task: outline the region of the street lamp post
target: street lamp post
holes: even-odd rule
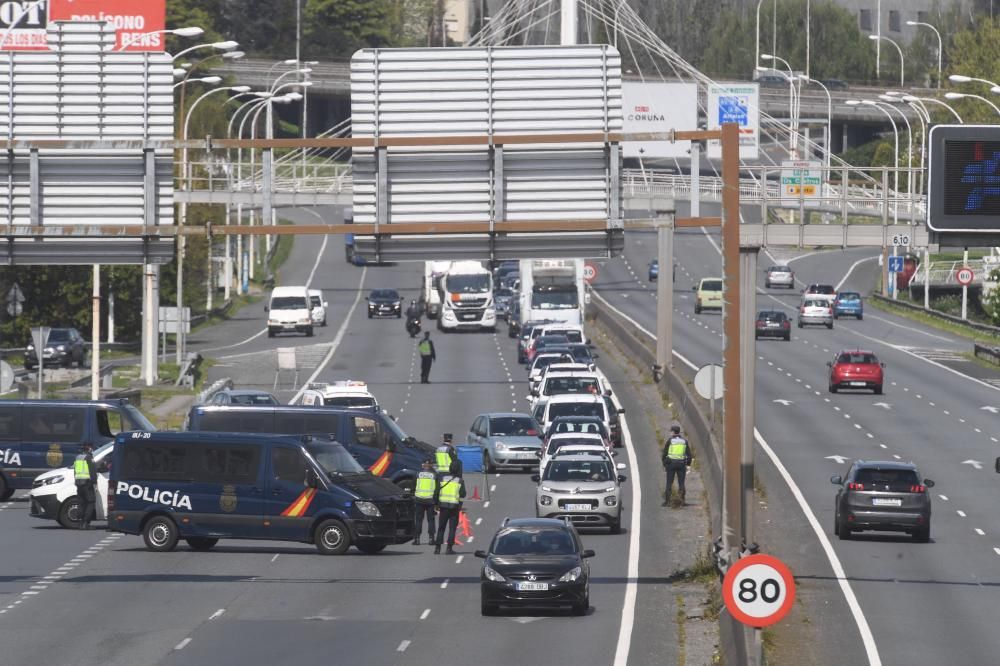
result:
[[[756,48],[754,65],[756,69],[760,62],[760,11],[763,0],[758,0],[756,8],[755,38]]]
[[[905,23],[910,26],[920,26],[930,28],[935,34],[938,41],[937,64],[938,73],[937,84],[937,88],[941,89],[942,69],[942,64],[943,44],[941,35],[938,29],[929,23],[909,20]]]
[[[947,109],[955,118],[960,124],[964,124],[963,119],[953,107],[942,101],[934,98],[913,96],[914,95],[903,95],[902,100],[909,102],[916,102],[921,103],[926,113],[928,108],[922,103],[933,103],[941,106]]]
[[[913,195],[912,174],[912,157],[913,153],[912,134],[912,127],[906,114],[899,108],[886,103],[872,100],[865,100],[864,103],[868,105],[874,105],[883,108],[889,108],[901,115],[907,128],[907,145],[908,149],[907,156],[907,190],[908,198],[911,208],[911,223],[912,221],[912,199]],[[894,100],[893,96],[879,96],[885,99]]]
[[[817,80],[809,78],[808,75],[799,75],[803,81],[814,83],[820,86],[825,92],[828,102],[828,107],[826,133],[824,141],[826,154],[825,156],[826,176],[829,177],[830,161],[832,134],[832,97],[827,86]]]
[[[895,46],[900,56],[901,69],[900,74],[900,88],[905,87],[904,81],[905,75],[905,64],[903,52],[899,44],[890,38],[878,34],[869,35],[869,39],[877,42],[881,40],[887,41]]]
[[[782,63],[788,71],[786,78],[789,82],[790,96],[789,104],[790,108],[789,114],[790,136],[789,149],[794,153],[797,149],[797,137],[798,133],[797,110],[795,83],[795,78],[790,65],[787,61],[773,54],[761,54],[761,60],[776,61]],[[759,69],[769,69],[758,66]],[[771,68],[774,71],[780,71],[775,69]]]
[[[945,94],[945,99],[954,100],[965,98],[970,98],[982,101],[991,106],[996,113],[1000,116],[1000,108],[990,100],[982,96],[973,94],[953,92],[949,92]]]
[[[897,126],[893,117],[889,112],[871,100],[852,100],[845,101],[848,106],[855,106],[865,104],[877,109],[889,119],[893,130],[894,138],[894,200],[898,195],[899,146],[899,135]],[[894,202],[893,210],[894,212],[894,224],[898,223],[898,206]]]

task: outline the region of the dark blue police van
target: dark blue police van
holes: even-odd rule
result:
[[[18,489],[29,489],[37,475],[52,469],[71,466],[83,443],[91,443],[95,449],[110,441],[120,432],[137,430],[152,431],[156,429],[138,409],[123,399],[102,401],[23,400],[0,401],[0,499],[6,500]]]
[[[321,554],[341,555],[352,545],[365,553],[376,554],[388,545],[409,542],[413,536],[413,499],[397,486],[364,470],[343,446],[327,437],[246,434],[240,433],[138,432],[120,434],[115,442],[110,469],[108,500],[108,530],[142,535],[149,551],[172,551],[182,537],[193,550],[209,550],[222,538],[293,541],[314,544]]]
[[[433,455],[435,447],[409,436],[381,408],[354,408],[311,406],[218,406],[201,405],[192,407],[188,416],[187,429],[193,431],[266,433],[327,435],[343,445],[358,462],[374,475],[388,479],[407,491],[413,492],[422,461]]]

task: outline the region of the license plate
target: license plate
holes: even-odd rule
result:
[[[862,387],[866,386],[866,382],[860,381],[853,381],[849,383],[852,386],[858,386]]]
[[[897,507],[901,506],[902,498],[872,498],[873,505],[878,506],[893,506]]]
[[[547,591],[549,587],[548,583],[540,582],[518,582],[515,588],[519,591]]]
[[[767,323],[767,328],[780,328],[780,324],[776,323],[769,323],[768,325]]]
[[[528,459],[537,457],[534,452],[515,452],[515,457],[521,459]]]
[[[591,510],[591,504],[566,504],[565,507],[567,510],[576,511],[584,511]]]

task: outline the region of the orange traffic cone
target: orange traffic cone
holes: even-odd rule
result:
[[[472,496],[468,499],[471,501],[481,501],[482,498],[481,498],[479,494],[478,485],[476,485],[475,487],[474,485],[474,490]]]
[[[459,528],[461,532],[462,536],[467,538],[472,536],[472,532],[467,515],[464,511],[461,511],[459,517]]]

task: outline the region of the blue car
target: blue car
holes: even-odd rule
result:
[[[851,316],[855,317],[859,320],[863,320],[863,302],[860,294],[856,292],[839,292],[837,295],[833,305],[833,316],[835,319],[843,316]]]
[[[659,267],[659,263],[657,259],[653,259],[649,264],[648,273],[648,281],[652,282],[658,280]]]

